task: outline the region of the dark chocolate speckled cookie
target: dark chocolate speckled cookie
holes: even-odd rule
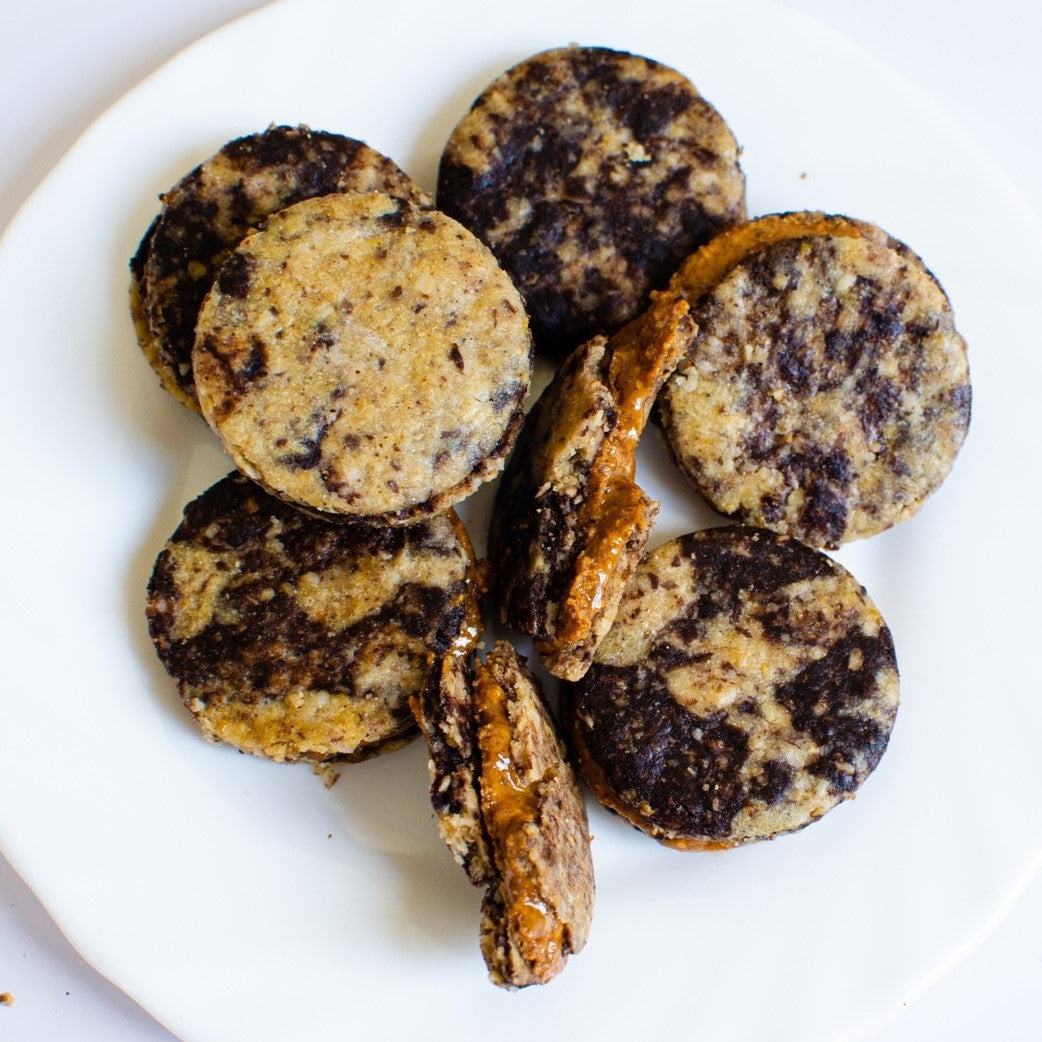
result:
[[[596,333],[611,333],[645,307],[649,290],[662,287],[683,258],[698,245],[745,216],[744,178],[739,168],[737,143],[722,118],[682,74],[650,59],[604,48],[574,46],[542,52],[509,69],[485,89],[453,132],[441,158],[436,203],[487,242],[524,295],[538,349],[560,357]]]
[[[271,216],[264,227],[243,240],[221,270],[199,314],[193,364],[202,412],[239,468],[271,492],[307,509],[358,523],[406,524],[455,504],[498,473],[522,423],[532,366],[528,320],[518,293],[487,248],[458,223],[440,213],[379,192],[333,194],[300,202]]]
[[[429,199],[396,164],[359,140],[306,127],[272,126],[263,132],[232,140],[162,196],[162,212],[144,236],[131,265],[131,308],[140,345],[159,376],[163,386],[187,406],[198,411],[191,362],[196,316],[218,270],[238,242],[269,215],[297,201],[334,192],[380,190],[427,205]]]
[[[955,328],[951,307],[939,284],[914,253],[871,225],[836,216],[796,213],[764,217],[724,233],[685,263],[670,287],[688,297],[699,330],[689,354],[665,388],[658,403],[664,428],[680,467],[717,510],[731,517],[786,533],[814,546],[833,547],[875,534],[913,515],[945,479],[967,433],[971,396],[965,343]]]
[[[611,629],[584,679],[564,692],[563,706],[582,772],[599,799],[643,831],[669,845],[685,849],[728,847],[799,830],[857,792],[886,749],[898,706],[898,677],[892,637],[877,609],[851,575],[825,555],[794,540],[761,529],[733,526],[706,530],[669,542],[650,553],[636,570]]]
[[[157,559],[148,589],[147,619],[156,651],[207,738],[280,761],[355,761],[404,741],[415,731],[408,700],[423,687],[430,655],[448,649],[473,613],[472,551],[463,525],[452,511],[408,528],[339,526],[302,514],[236,474],[223,479],[186,507],[183,520]]]

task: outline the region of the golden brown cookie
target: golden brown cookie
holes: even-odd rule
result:
[[[590,665],[597,643],[609,628],[626,584],[645,547],[659,507],[635,483],[635,451],[657,393],[689,346],[695,330],[685,301],[664,299],[609,338],[596,337],[569,356],[530,413],[497,493],[489,531],[489,554],[493,567],[494,589],[501,621],[532,638],[544,667],[559,677],[576,681]]]
[[[946,477],[963,442],[969,423],[971,396],[965,343],[955,328],[951,307],[941,287],[915,254],[874,226],[842,217],[803,213],[771,216],[728,230],[685,262],[670,285],[689,299],[700,333],[658,400],[663,426],[679,465],[714,507],[727,516],[789,534],[815,546],[832,547],[879,532],[913,515]]]
[[[452,219],[382,193],[351,193],[305,200],[270,217],[264,229],[247,237],[224,265],[200,312],[193,363],[202,412],[240,469],[275,494],[306,508],[352,522],[408,523],[457,503],[498,473],[520,427],[531,374],[531,348],[527,320],[519,295],[485,246]]]
[[[589,932],[595,888],[585,801],[534,678],[509,642],[498,642],[483,662],[469,662],[465,656],[445,656],[441,671],[414,705],[430,751],[431,793],[443,837],[473,883],[485,887],[480,937],[482,953],[494,984],[510,989],[546,983],[562,970],[569,956],[582,950]]]
[[[804,827],[856,792],[879,761],[887,745],[898,706],[898,677],[892,637],[880,614],[853,576],[823,553],[766,530],[737,525],[698,532],[667,543],[648,554],[633,576],[611,629],[584,679],[562,692],[563,711],[583,775],[600,801],[654,838],[680,849],[712,849],[767,839]]]
[[[560,358],[594,334],[609,334],[644,309],[650,289],[663,287],[681,260],[715,233],[745,218],[745,191],[735,138],[720,115],[682,74],[645,57],[599,47],[570,46],[539,53],[507,70],[484,90],[451,135],[440,161],[436,204],[488,243],[521,291],[531,316],[537,348]]]
[[[157,559],[148,589],[147,618],[156,651],[207,738],[280,761],[358,761],[410,738],[415,728],[408,701],[424,684],[430,654],[448,651],[474,611],[473,554],[463,525],[452,511],[411,527],[338,526],[297,511],[237,474],[224,478],[186,507],[183,520]]]
[[[306,127],[272,126],[263,132],[234,139],[184,177],[161,197],[162,211],[146,233],[131,264],[131,309],[140,345],[167,390],[188,407],[198,411],[191,362],[196,316],[217,272],[237,243],[272,213],[302,199],[334,192],[379,190],[428,205],[430,200],[397,165],[359,140]]]

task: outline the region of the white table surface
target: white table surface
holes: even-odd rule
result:
[[[148,73],[200,35],[262,5],[255,0],[101,0],[89,4],[78,0],[0,0],[0,230],[5,226],[35,186],[97,116]],[[871,4],[836,0],[785,0],[788,6],[813,15],[851,37],[880,60],[938,99],[988,151],[1038,212],[1042,207],[1039,180],[1042,158],[1042,76],[1036,43],[1042,36],[1042,5],[1026,0],[875,0]],[[0,993],[11,993],[15,1004],[0,1007],[0,1040],[7,1042],[171,1042],[172,1036],[77,955],[25,884],[0,857]],[[1042,1036],[1037,1007],[1042,991],[1042,875],[1037,875],[1012,902],[995,928],[904,1010],[872,1042],[979,1042],[1037,1042]]]

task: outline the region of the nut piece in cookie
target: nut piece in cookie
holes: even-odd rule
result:
[[[413,735],[413,721],[408,701],[424,685],[429,656],[449,649],[473,612],[472,551],[464,527],[453,511],[409,528],[337,526],[296,511],[236,473],[221,480],[186,507],[182,522],[157,558],[148,588],[147,617],[154,648],[207,738],[280,761],[355,761],[402,743]]]
[[[552,674],[576,681],[590,665],[597,643],[609,628],[623,590],[646,545],[658,508],[634,482],[636,448],[658,391],[690,345],[695,329],[684,300],[664,298],[608,339],[597,336],[568,357],[529,415],[496,497],[488,538],[501,621],[532,638],[544,665]]]
[[[301,200],[334,192],[379,190],[429,206],[430,200],[397,165],[359,140],[306,127],[272,126],[263,132],[232,140],[163,195],[161,212],[146,233],[131,264],[131,310],[140,345],[167,390],[188,407],[198,411],[191,361],[197,313],[220,267],[240,240],[272,213]]]
[[[438,207],[463,223],[489,245],[521,291],[531,316],[537,349],[559,358],[596,333],[611,333],[645,308],[650,290],[663,287],[684,257],[719,231],[745,218],[745,187],[734,137],[721,116],[682,74],[648,58],[604,48],[571,46],[542,52],[509,69],[484,90],[450,136],[440,162],[436,199]]]
[[[533,365],[527,318],[517,291],[484,245],[451,218],[382,193],[350,193],[305,200],[270,217],[264,229],[248,236],[226,262],[200,312],[193,363],[202,412],[240,469],[272,492],[301,507],[347,521],[402,524],[446,509],[498,473],[521,425]]]
[[[699,331],[690,352],[658,399],[663,426],[679,465],[710,503],[724,515],[794,536],[811,545],[830,548],[878,533],[913,515],[948,474],[968,430],[971,395],[965,343],[956,330],[950,304],[935,278],[911,250],[867,222],[815,213],[771,215],[727,231],[687,259],[669,287],[689,299]]]
[[[594,881],[585,801],[534,678],[508,642],[498,642],[483,662],[469,663],[465,656],[446,656],[421,698],[413,703],[430,752],[431,793],[442,836],[475,885],[486,887],[482,908],[481,949],[493,983],[510,989],[546,983],[562,970],[570,954],[578,953],[586,943],[592,914]]]
[[[825,554],[771,531],[738,525],[702,531],[670,542],[648,554],[635,573],[611,629],[584,679],[562,693],[563,711],[583,775],[600,801],[654,838],[682,850],[723,848],[770,838],[802,828],[857,792],[886,749],[898,706],[898,676],[892,638],[880,614],[853,577]]]

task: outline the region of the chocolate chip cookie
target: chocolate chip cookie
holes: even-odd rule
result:
[[[662,424],[680,467],[715,508],[727,516],[794,536],[812,545],[831,548],[878,533],[912,516],[947,476],[968,430],[971,394],[965,342],[956,330],[950,304],[936,279],[909,249],[865,222],[818,214],[786,214],[767,217],[730,230],[691,257],[675,276],[670,289],[688,297],[699,332],[688,355],[666,386],[659,402]]]
[[[484,245],[450,217],[383,193],[342,193],[306,200],[269,217],[264,229],[247,236],[224,265],[200,311],[193,365],[202,412],[239,468],[273,493],[307,509],[353,522],[406,524],[457,503],[498,473],[521,425],[533,365],[527,317],[517,291]]]
[[[606,48],[572,46],[542,52],[510,68],[485,89],[451,135],[440,160],[436,204],[488,243],[521,291],[530,314],[537,348],[559,358],[596,333],[609,334],[644,309],[650,289],[662,287],[687,253],[719,231],[745,218],[745,191],[735,138],[720,115],[682,74],[648,58]]]
[[[370,527],[335,525],[297,511],[236,473],[221,480],[186,507],[183,520],[157,558],[148,588],[147,617],[154,648],[207,738],[280,761],[355,761],[410,739],[415,728],[408,700],[423,687],[431,655],[451,648],[474,611],[473,554],[463,525],[452,511],[411,527]]]
[[[563,709],[582,772],[598,799],[636,826],[665,844],[684,849],[724,848],[770,838],[802,828],[856,792],[884,754],[898,707],[898,675],[892,637],[880,614],[852,575],[823,553],[770,531],[738,525],[706,530],[669,542],[650,553],[638,567],[588,674],[561,694]]]
[[[306,127],[272,126],[263,132],[234,139],[184,177],[161,197],[162,211],[146,233],[131,265],[131,309],[140,345],[166,389],[188,407],[198,411],[191,360],[197,314],[217,272],[237,243],[272,213],[300,200],[333,192],[379,190],[424,204],[431,201],[396,164],[359,140]]]

